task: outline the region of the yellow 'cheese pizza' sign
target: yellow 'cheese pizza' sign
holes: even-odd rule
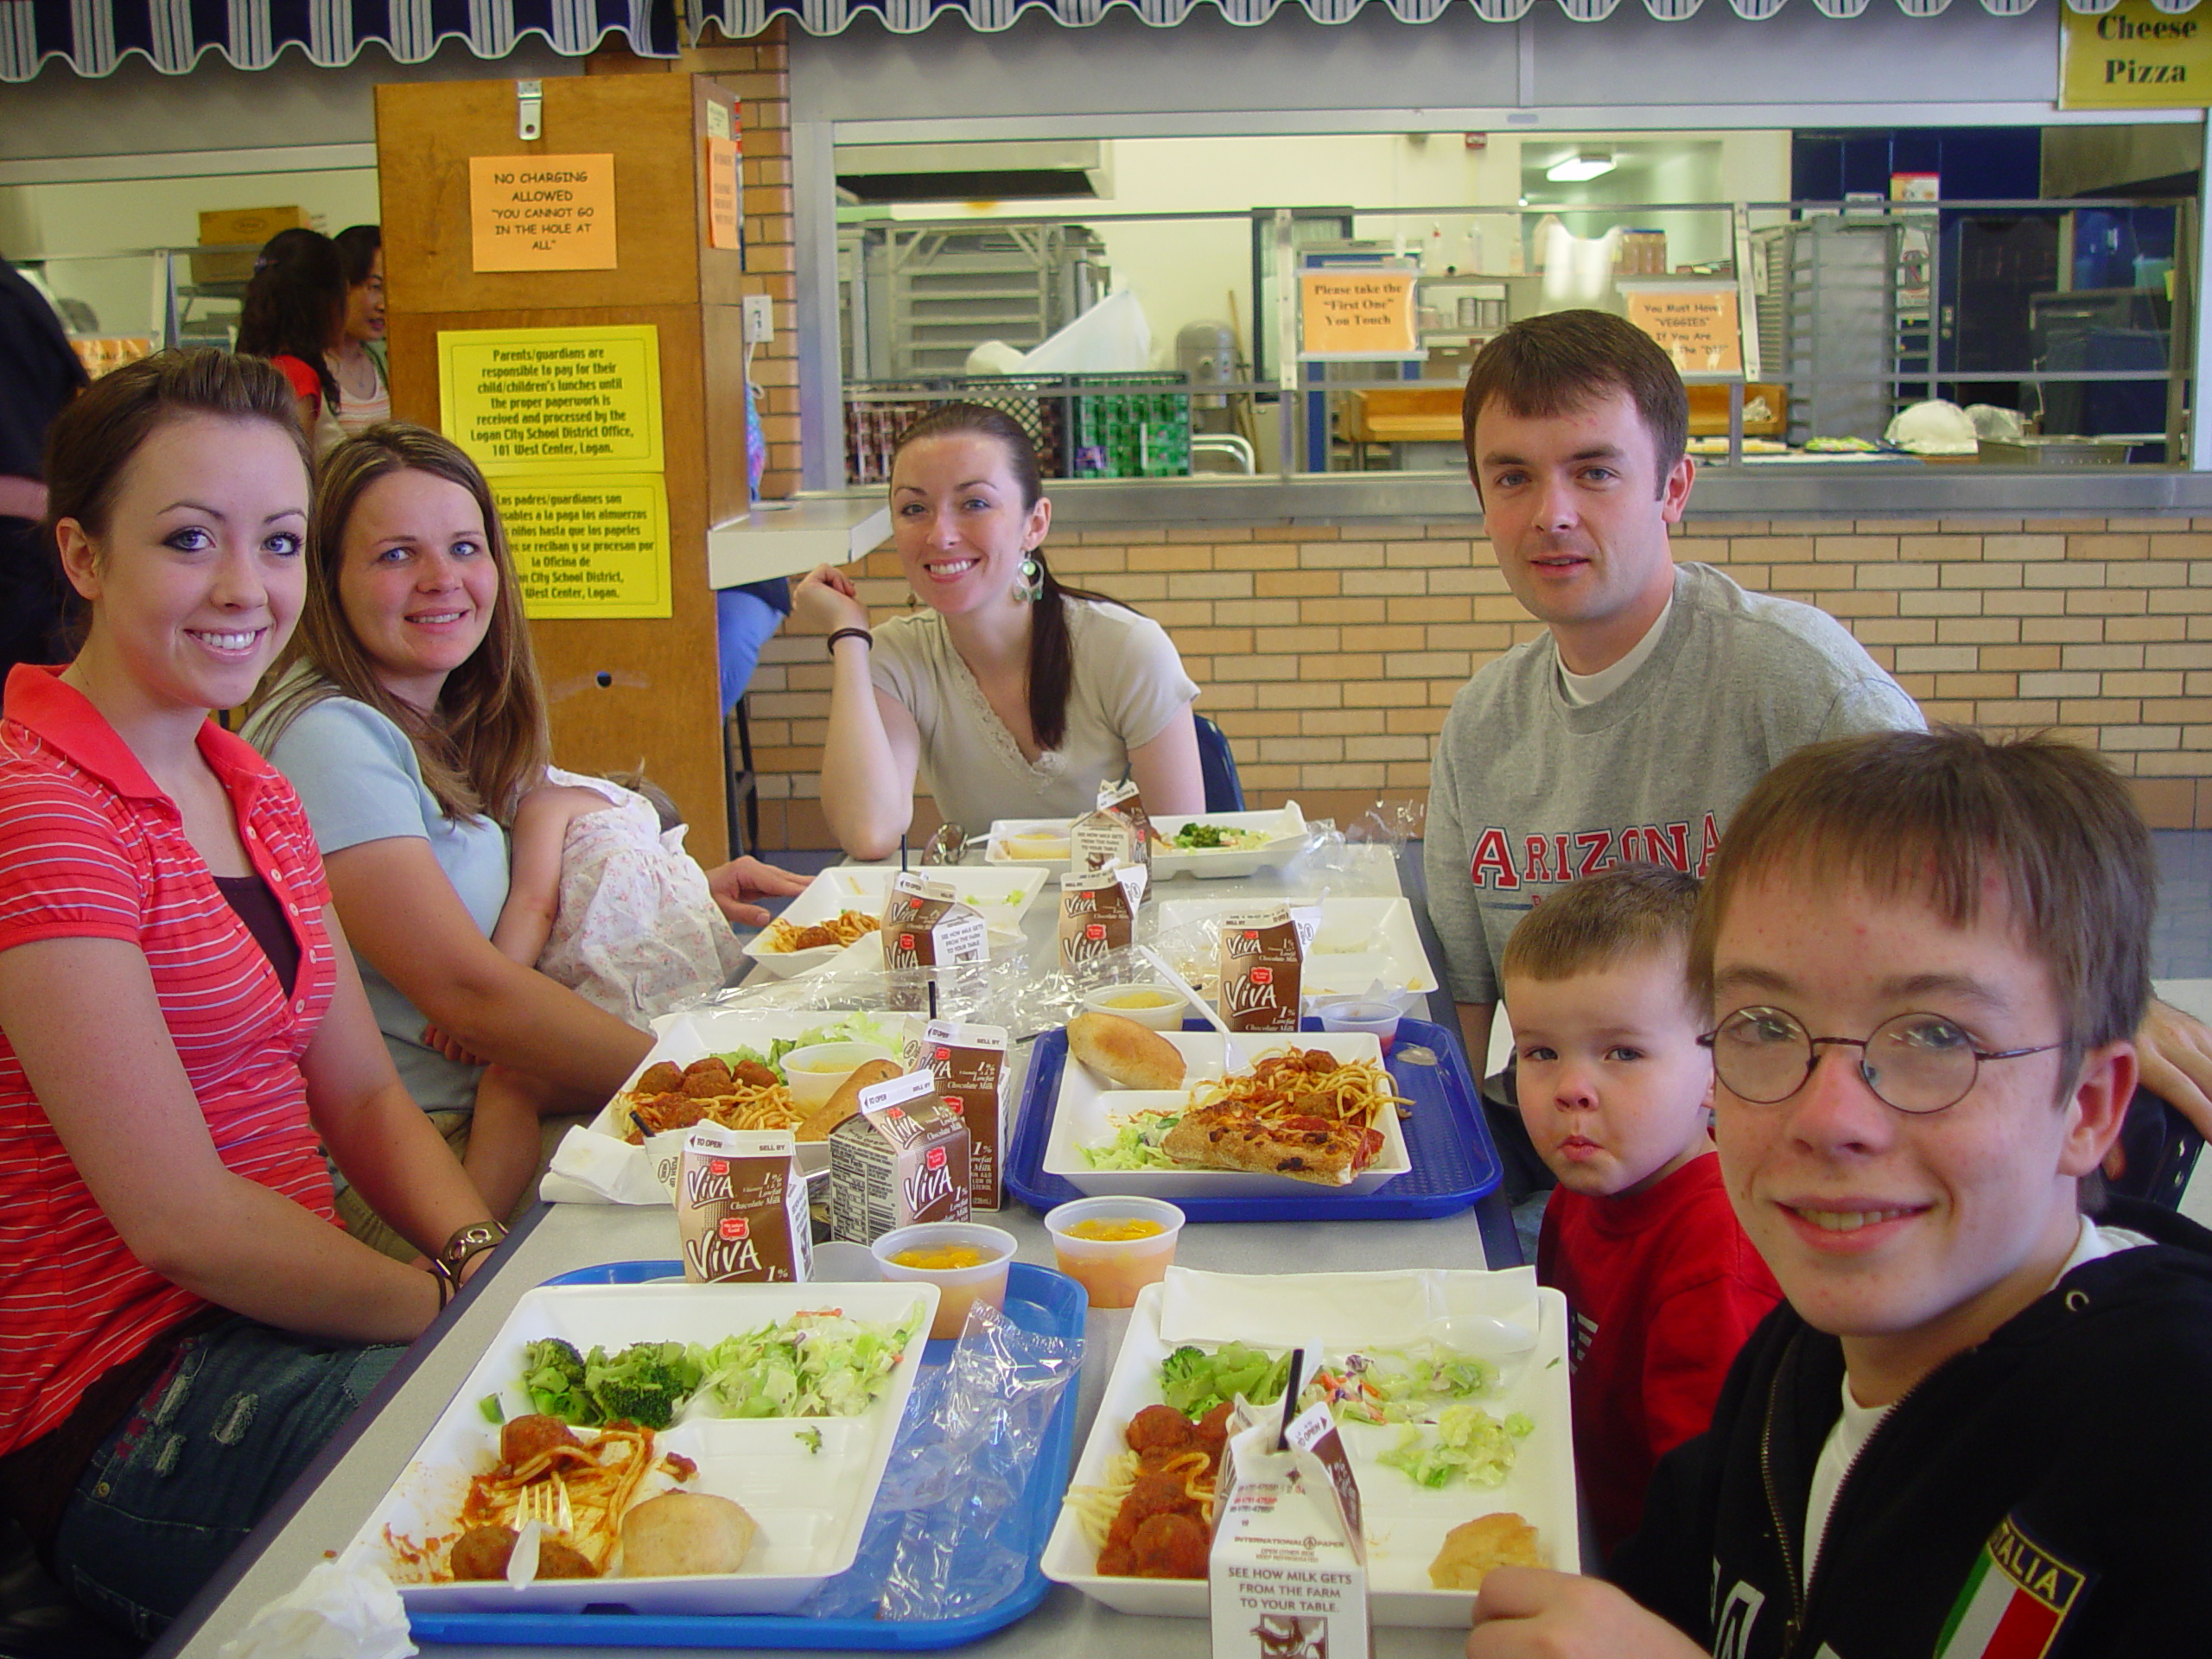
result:
[[[2212,106],[2212,16],[2165,14],[2145,0],[2123,0],[2111,10],[2091,17],[2061,7],[2061,106],[2067,108],[2166,108]]]

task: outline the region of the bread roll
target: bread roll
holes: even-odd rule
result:
[[[794,1135],[799,1141],[823,1141],[838,1125],[858,1111],[860,1093],[865,1089],[901,1075],[899,1065],[889,1060],[868,1060],[858,1066],[821,1107],[802,1122]]]
[[[1183,1086],[1186,1066],[1181,1052],[1166,1037],[1124,1017],[1099,1012],[1085,1012],[1070,1021],[1067,1027],[1069,1052],[1090,1069],[1122,1088],[1139,1090],[1173,1090]]]
[[[623,1576],[633,1578],[738,1573],[759,1532],[755,1522],[740,1504],[717,1495],[674,1491],[636,1505],[622,1519]]]
[[[1452,1529],[1428,1570],[1433,1586],[1441,1590],[1478,1590],[1490,1569],[1502,1566],[1543,1567],[1536,1529],[1515,1512],[1497,1512],[1475,1518]]]

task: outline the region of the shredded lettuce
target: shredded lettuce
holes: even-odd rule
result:
[[[1166,1154],[1160,1145],[1166,1134],[1181,1120],[1183,1114],[1179,1112],[1145,1113],[1121,1122],[1112,1140],[1076,1148],[1089,1166],[1096,1171],[1167,1170],[1186,1168]]]
[[[1511,1413],[1502,1421],[1480,1407],[1461,1404],[1445,1407],[1437,1415],[1433,1440],[1421,1427],[1405,1427],[1397,1445],[1378,1455],[1377,1463],[1401,1470],[1419,1485],[1439,1490],[1462,1478],[1474,1486],[1494,1487],[1503,1483],[1515,1464],[1518,1440],[1531,1433],[1534,1422],[1523,1413]]]
[[[785,1056],[798,1048],[824,1043],[854,1041],[872,1043],[887,1049],[895,1056],[900,1052],[905,1039],[904,1016],[887,1020],[863,1012],[802,1033],[799,1037],[772,1039],[766,1052],[748,1046],[719,1052],[719,1058],[732,1067],[744,1060],[770,1067],[781,1082],[789,1083],[781,1063]]]
[[[800,1313],[785,1322],[725,1338],[710,1347],[691,1346],[690,1356],[704,1372],[698,1395],[729,1418],[858,1416],[887,1389],[893,1371],[921,1326],[919,1307],[900,1324],[871,1323],[849,1319],[836,1309]]]
[[[1288,1381],[1290,1353],[1272,1354],[1231,1341],[1211,1353],[1191,1345],[1178,1348],[1162,1362],[1160,1377],[1164,1402],[1195,1420],[1241,1393],[1253,1404],[1265,1404],[1280,1398]]]
[[[1459,1401],[1489,1393],[1499,1380],[1497,1368],[1476,1356],[1432,1344],[1413,1351],[1390,1351],[1350,1354],[1341,1365],[1325,1367],[1308,1387],[1309,1398],[1328,1398],[1338,1420],[1377,1424],[1427,1421],[1440,1402]]]

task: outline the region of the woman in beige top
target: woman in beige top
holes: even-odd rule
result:
[[[830,633],[833,699],[821,779],[825,815],[842,849],[856,859],[887,857],[911,825],[917,774],[925,776],[944,818],[979,836],[995,818],[1073,816],[1092,806],[1099,782],[1133,777],[1154,814],[1198,814],[1205,805],[1192,704],[1198,692],[1161,628],[1103,595],[1062,588],[1046,565],[1040,546],[1052,521],[1033,447],[1018,423],[1000,412],[972,404],[946,404],[906,429],[893,456],[890,491],[895,543],[905,575],[925,608],[872,631],[851,580],[824,564],[798,585],[794,613],[807,627]]]

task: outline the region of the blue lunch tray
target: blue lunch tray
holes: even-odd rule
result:
[[[1406,1019],[1398,1027],[1394,1057],[1410,1045],[1427,1048],[1436,1055],[1437,1065],[1417,1065],[1394,1058],[1388,1065],[1399,1092],[1413,1103],[1402,1127],[1413,1167],[1369,1194],[1334,1196],[1323,1188],[1262,1197],[1217,1197],[1175,1199],[1189,1220],[1230,1222],[1425,1218],[1451,1214],[1469,1207],[1498,1185],[1502,1169],[1454,1034],[1431,1022]],[[1034,1044],[1019,1121],[1005,1160],[1005,1185],[1025,1203],[1040,1212],[1084,1196],[1071,1183],[1041,1168],[1067,1055],[1065,1027],[1042,1033]],[[1308,1016],[1302,1029],[1319,1031],[1319,1022]],[[1211,1029],[1191,1020],[1187,1029]]]
[[[812,1618],[786,1615],[654,1615],[625,1612],[410,1614],[410,1631],[417,1643],[506,1644],[520,1647],[572,1646],[827,1649],[925,1650],[965,1644],[1014,1622],[1034,1609],[1051,1586],[1039,1566],[1071,1471],[1079,1376],[1066,1387],[1049,1422],[1022,1505],[1027,1516],[1027,1568],[1014,1591],[995,1605],[964,1616],[934,1621],[906,1623],[862,1618]],[[1049,1336],[1083,1338],[1087,1311],[1087,1296],[1080,1284],[1051,1269],[1017,1262],[1010,1268],[1004,1311],[1025,1329]],[[629,1284],[681,1276],[682,1263],[671,1261],[619,1262],[580,1269],[547,1281],[551,1284]],[[945,1364],[956,1344],[950,1339],[927,1343],[924,1364]]]

